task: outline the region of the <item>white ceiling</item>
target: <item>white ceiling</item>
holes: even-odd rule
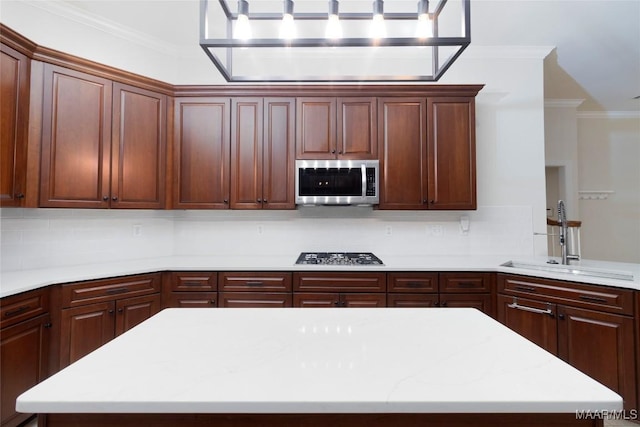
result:
[[[555,50],[545,61],[545,98],[550,99],[585,99],[578,110],[593,111],[640,111],[640,99],[632,99],[640,95],[640,0],[471,0],[472,46],[556,46]],[[128,28],[158,42],[176,46],[188,46],[197,42],[199,3],[194,0],[69,0],[63,3],[73,7],[94,19],[103,20],[115,26]],[[393,3],[407,0],[385,0],[385,11],[397,5]]]

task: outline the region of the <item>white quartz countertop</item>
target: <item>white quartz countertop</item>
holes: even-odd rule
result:
[[[208,256],[172,256],[106,263],[101,263],[27,270],[7,271],[0,271],[0,298],[26,291],[54,284],[160,271],[493,271],[572,281],[640,290],[640,264],[586,260],[571,263],[573,267],[583,267],[630,274],[634,280],[624,280],[533,269],[516,268],[502,266],[505,262],[513,260],[545,266],[549,257],[528,258],[505,255],[434,256],[375,253],[385,264],[381,266],[329,266],[295,265],[298,253],[284,255]]]
[[[549,413],[574,413],[579,410],[612,411],[622,409],[622,399],[614,392],[475,309],[466,308],[414,309],[198,309],[166,309],[24,393],[17,399],[17,411],[32,413]]]

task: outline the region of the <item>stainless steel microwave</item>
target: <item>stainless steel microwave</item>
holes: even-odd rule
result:
[[[296,160],[295,187],[296,195],[295,200],[296,204],[307,205],[371,205],[379,203],[379,160]]]

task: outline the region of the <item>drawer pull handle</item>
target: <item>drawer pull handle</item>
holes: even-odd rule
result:
[[[128,289],[126,288],[118,288],[114,289],[108,289],[105,293],[111,295],[115,294],[119,294],[128,292]]]
[[[553,311],[550,309],[546,309],[546,310],[520,305],[515,300],[512,304],[508,304],[508,307],[511,308],[515,309],[534,313],[539,314],[546,314],[552,316],[553,316]]]
[[[186,286],[202,286],[202,283],[193,281],[189,281],[187,282],[183,282],[183,285]]]
[[[475,283],[471,282],[458,282],[457,285],[458,287],[469,288],[474,287],[475,285]]]
[[[536,292],[536,288],[535,287],[520,285],[516,285],[515,288],[517,290],[528,292]]]
[[[265,284],[261,281],[247,281],[246,284],[248,286],[262,286]]]
[[[29,309],[31,307],[28,305],[24,305],[26,306],[21,306],[15,309],[6,311],[4,315],[5,317],[9,317],[14,316],[25,311]]]
[[[407,282],[406,285],[407,287],[414,288],[422,287],[423,285],[423,283],[422,282],[410,281],[412,282]]]
[[[608,303],[608,302],[605,298],[597,297],[586,295],[579,295],[579,299],[590,302],[604,303]]]

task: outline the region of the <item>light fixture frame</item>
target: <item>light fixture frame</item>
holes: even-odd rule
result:
[[[291,40],[285,40],[278,38],[255,38],[243,41],[232,38],[233,21],[237,19],[238,13],[232,13],[226,0],[200,0],[200,45],[227,82],[392,82],[396,81],[431,82],[438,81],[471,42],[470,0],[461,0],[462,7],[461,22],[463,35],[459,37],[438,37],[438,17],[448,0],[440,0],[431,15],[433,24],[433,37],[425,39],[413,37],[388,37],[376,40],[369,38],[343,38],[337,39],[315,38],[303,38]],[[255,75],[233,75],[233,50],[251,47],[263,48],[332,47],[394,47],[402,47],[411,46],[432,48],[432,74],[414,75],[319,76],[303,76]],[[207,26],[210,2],[218,2],[226,20],[226,38],[207,38],[208,32]],[[248,16],[251,21],[268,20],[279,21],[283,18],[281,13],[253,13],[249,12]],[[341,22],[356,20],[371,20],[374,13],[340,13],[339,17]],[[384,20],[417,20],[417,13],[384,13]],[[328,13],[294,13],[294,20],[319,20],[328,18]],[[454,54],[441,61],[437,47],[458,47]],[[210,48],[226,48],[228,68]]]

